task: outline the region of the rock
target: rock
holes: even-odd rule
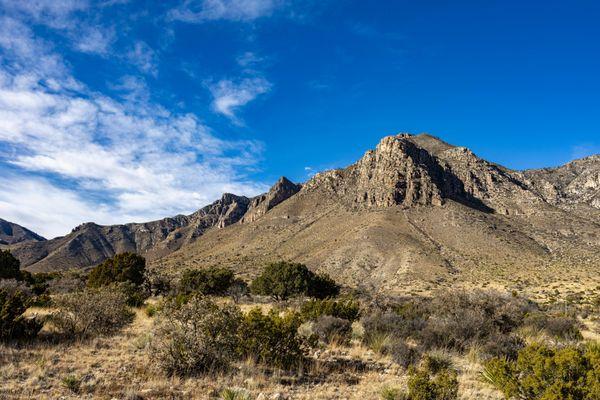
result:
[[[242,223],[249,223],[256,220],[265,214],[274,207],[286,200],[300,191],[301,185],[294,184],[285,177],[281,177],[271,189],[266,193],[258,196],[252,199],[247,212],[241,220]],[[284,217],[289,218],[289,215]]]

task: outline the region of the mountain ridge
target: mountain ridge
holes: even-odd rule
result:
[[[85,223],[66,236],[41,243],[23,243],[10,246],[29,270],[47,270],[90,267],[117,252],[136,251],[146,256],[152,265],[177,268],[218,263],[240,264],[239,268],[249,274],[262,262],[283,258],[296,259],[333,274],[351,273],[343,283],[384,288],[402,277],[411,282],[441,279],[450,283],[456,274],[478,274],[477,269],[500,268],[500,260],[512,269],[522,257],[524,264],[538,264],[552,268],[570,262],[581,263],[586,271],[600,248],[600,207],[594,203],[594,181],[600,158],[540,173],[535,170],[515,171],[480,158],[467,148],[451,145],[429,134],[413,135],[403,133],[383,138],[375,149],[367,151],[357,162],[347,167],[318,173],[302,185],[281,177],[268,192],[253,198],[229,194],[193,213],[145,223],[104,226]],[[570,195],[553,202],[546,189],[548,183]]]

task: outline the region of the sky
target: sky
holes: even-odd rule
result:
[[[191,212],[219,198],[223,191],[250,196],[263,192],[282,175],[301,183],[316,172],[350,165],[387,134],[427,132],[453,144],[466,146],[482,157],[515,169],[555,166],[600,151],[600,3],[594,1],[470,1],[216,0],[139,1],[113,0],[0,0],[0,218],[19,223],[49,238],[67,234],[74,227],[88,220],[103,224],[139,222]]]

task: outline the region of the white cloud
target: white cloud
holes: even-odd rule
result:
[[[76,50],[84,53],[97,54],[102,56],[106,56],[110,53],[112,44],[115,39],[115,33],[114,29],[108,29],[98,26],[83,27],[80,31],[70,33],[70,36]]]
[[[226,79],[209,85],[209,89],[213,97],[213,101],[212,105],[214,110],[230,118],[235,122],[240,122],[234,113],[238,108],[245,105],[260,95],[268,92],[272,86],[266,79],[259,77],[253,78],[245,78],[238,82]]]
[[[213,20],[250,21],[263,17],[272,15],[275,10],[284,3],[279,0],[185,0],[180,6],[170,11],[169,16],[172,20],[177,20],[190,23],[198,23]]]
[[[224,190],[252,196],[267,188],[263,185],[244,179],[243,170],[256,164],[261,154],[261,144],[251,141],[228,141],[219,138],[193,114],[174,114],[157,104],[151,103],[146,96],[125,96],[120,100],[92,91],[72,76],[60,56],[56,55],[48,44],[35,38],[29,28],[16,20],[8,19],[13,35],[8,35],[4,25],[0,30],[0,149],[0,165],[11,165],[10,176],[4,176],[0,186],[0,216],[21,223],[47,236],[67,233],[74,225],[91,220],[106,223],[140,221],[192,211],[217,198]],[[123,90],[131,92],[143,90],[143,80],[126,78],[120,84]],[[51,64],[39,64],[34,60],[52,60]]]
[[[137,41],[127,55],[128,60],[134,65],[138,67],[142,72],[150,74],[156,76],[158,72],[158,63],[156,54],[154,50],[146,43],[142,41]]]

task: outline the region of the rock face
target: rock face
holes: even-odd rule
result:
[[[548,168],[523,171],[523,177],[528,183],[535,190],[549,203],[564,208],[569,208],[575,205],[586,205],[600,210],[600,154],[573,161],[557,168]]]
[[[9,245],[27,241],[43,241],[46,239],[41,236],[30,230],[19,225],[5,220],[0,218],[0,244]]]
[[[274,207],[300,191],[301,186],[293,183],[285,177],[281,177],[271,189],[266,193],[258,196],[252,199],[249,207],[245,215],[241,220],[242,223],[249,223],[256,220],[265,214]]]

